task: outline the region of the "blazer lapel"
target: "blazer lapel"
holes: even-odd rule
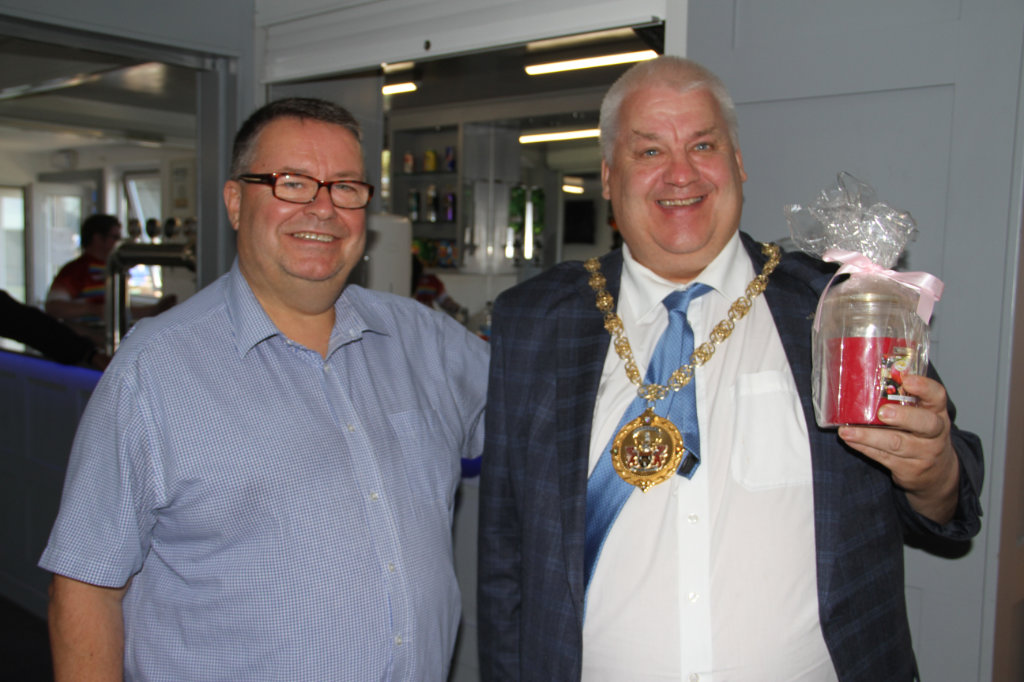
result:
[[[582,270],[571,304],[560,313],[557,323],[558,334],[553,352],[558,354],[556,385],[556,417],[555,452],[559,460],[562,529],[566,568],[569,577],[571,597],[582,625],[584,595],[583,563],[586,514],[586,491],[591,429],[597,389],[611,338],[604,328],[602,313],[596,309],[594,291],[588,286],[588,274]],[[601,258],[608,291],[617,296],[621,276],[622,260],[621,251],[615,251]]]

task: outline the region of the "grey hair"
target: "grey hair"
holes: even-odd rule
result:
[[[670,55],[662,56],[637,63],[618,78],[604,96],[600,110],[600,139],[602,158],[609,164],[612,160],[614,146],[618,133],[620,111],[624,102],[629,95],[644,86],[659,85],[675,88],[680,94],[704,88],[715,98],[727,126],[730,139],[734,147],[738,148],[738,124],[734,102],[721,80],[704,66],[692,60]]]

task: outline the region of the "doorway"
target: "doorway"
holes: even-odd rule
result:
[[[219,189],[228,157],[223,131],[234,131],[237,118],[235,60],[0,16],[0,185],[28,188],[41,182],[81,183],[82,203],[78,219],[96,212],[115,214],[126,225],[129,217],[124,186],[118,179],[128,172],[156,169],[166,187],[179,167],[191,168],[186,178],[188,187],[174,196],[185,196],[188,202],[164,200],[156,212],[160,222],[192,219],[197,226],[198,284],[209,282],[228,268],[235,252],[229,231],[223,230]],[[40,185],[30,190],[37,200],[26,199],[29,215],[24,228],[26,263],[23,288],[27,302],[36,303],[45,295],[52,269],[45,256],[49,245],[67,244],[67,235],[33,233],[48,228],[42,213],[32,217],[33,206],[43,207],[51,190]],[[203,173],[215,175],[204,192]],[[76,176],[84,174],[90,178],[80,182]]]

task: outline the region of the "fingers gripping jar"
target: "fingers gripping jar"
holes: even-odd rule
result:
[[[841,283],[831,286],[820,302],[814,325],[812,392],[817,423],[823,427],[851,424],[882,425],[877,415],[879,408],[886,404],[915,404],[917,399],[906,394],[902,385],[904,376],[925,374],[927,370],[929,345],[928,326],[918,312],[919,292],[886,277],[868,273],[856,273]]]

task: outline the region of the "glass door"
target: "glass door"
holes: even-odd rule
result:
[[[80,252],[79,233],[85,207],[94,189],[89,186],[71,184],[35,183],[29,186],[31,198],[31,229],[28,234],[29,264],[28,290],[26,302],[42,307],[52,279],[64,264],[78,256]]]
[[[0,187],[0,287],[18,301],[25,302],[27,291],[25,248],[25,193],[22,187]]]

